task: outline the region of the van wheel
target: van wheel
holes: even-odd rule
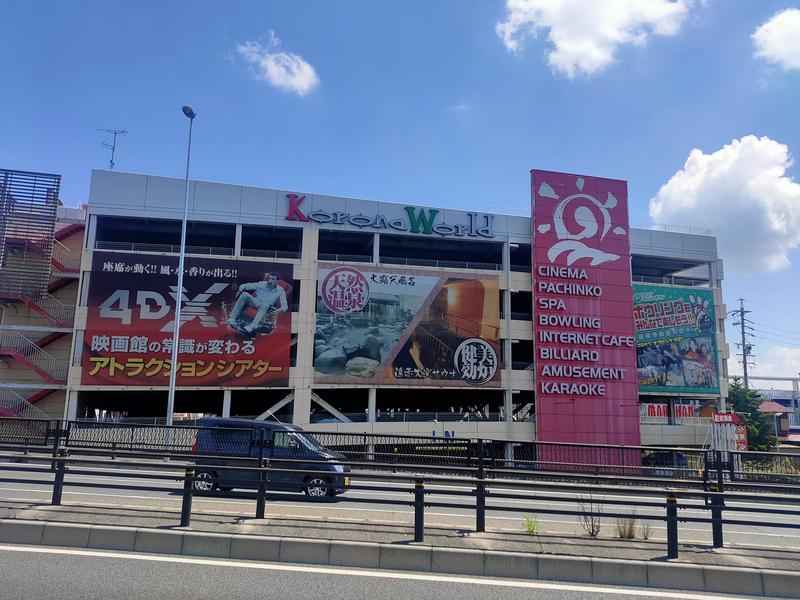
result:
[[[200,493],[207,493],[215,491],[219,488],[216,478],[216,473],[209,471],[200,471],[196,473],[192,486],[194,491]]]
[[[314,476],[306,480],[305,488],[304,489],[306,496],[313,500],[320,501],[331,495],[331,489],[328,487],[330,483],[326,478]]]

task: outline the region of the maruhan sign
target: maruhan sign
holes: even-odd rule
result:
[[[288,211],[284,219],[289,221],[310,222],[329,225],[349,225],[360,228],[367,228],[448,237],[494,238],[493,223],[494,215],[470,212],[466,213],[467,223],[447,223],[437,219],[440,210],[410,206],[404,207],[405,216],[400,218],[390,218],[380,214],[368,215],[334,211],[327,211],[318,209],[306,212],[302,206],[307,197],[294,194],[287,194]]]

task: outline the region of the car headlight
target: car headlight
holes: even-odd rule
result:
[[[334,465],[335,472],[342,473],[344,472],[344,467],[341,465]]]

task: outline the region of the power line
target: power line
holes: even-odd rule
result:
[[[796,342],[791,342],[774,338],[772,338],[762,335],[755,335],[755,337],[762,340],[771,342],[777,344],[796,348],[800,348],[800,343]]]
[[[762,330],[758,328],[753,328],[752,332],[754,332],[758,335],[764,335],[769,336],[786,339],[786,340],[800,343],[800,337],[792,336],[786,336],[772,332]]]
[[[754,321],[750,321],[755,325],[756,325],[760,327],[764,327],[768,329],[773,329],[777,331],[780,331],[793,334],[800,336],[800,332],[784,329],[786,328],[780,328],[760,323]]]

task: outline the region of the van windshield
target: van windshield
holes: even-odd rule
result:
[[[312,436],[306,433],[298,432],[279,431],[274,433],[274,448],[285,448],[296,447],[300,445],[312,451],[320,453],[329,452],[323,445]]]
[[[303,433],[295,433],[294,435],[309,449],[320,453],[327,452],[327,449],[317,440],[313,436],[309,434]]]

